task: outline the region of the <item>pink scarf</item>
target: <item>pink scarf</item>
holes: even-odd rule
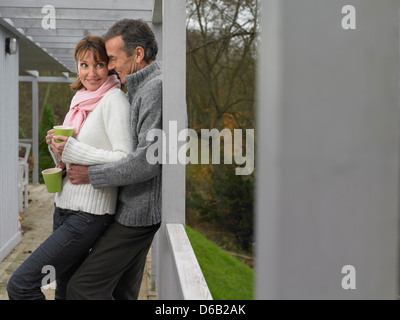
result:
[[[72,99],[70,109],[65,118],[63,125],[68,126],[74,126],[74,137],[76,137],[81,129],[86,120],[88,114],[95,109],[106,92],[112,89],[120,87],[120,82],[115,74],[109,77],[106,81],[100,88],[95,91],[88,91],[84,88],[78,91]]]

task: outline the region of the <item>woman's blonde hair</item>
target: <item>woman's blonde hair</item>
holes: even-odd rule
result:
[[[96,62],[105,62],[108,64],[109,59],[107,54],[104,41],[101,37],[97,36],[86,36],[81,40],[79,41],[75,48],[74,55],[75,60],[78,74],[76,81],[70,85],[71,89],[75,91],[78,91],[84,87],[79,77],[79,73],[78,66],[80,60],[86,55],[87,51],[91,51]]]

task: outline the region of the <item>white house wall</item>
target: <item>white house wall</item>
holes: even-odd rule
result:
[[[4,259],[20,240],[20,233],[18,227],[18,189],[17,185],[18,179],[18,112],[19,108],[18,103],[18,54],[9,55],[5,53],[5,39],[10,36],[6,30],[0,27],[0,67],[0,261]]]

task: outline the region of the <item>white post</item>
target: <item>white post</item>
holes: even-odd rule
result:
[[[32,81],[32,155],[34,159],[34,166],[32,178],[32,182],[36,185],[39,184],[39,96],[38,81],[36,77]]]
[[[18,243],[21,238],[21,234],[18,228],[18,127],[18,94],[19,90],[18,85],[19,61],[19,43],[16,54],[7,54],[4,49],[7,37],[16,37],[10,33],[0,25],[0,42],[3,49],[0,53],[0,129],[1,133],[0,140],[0,239],[0,262],[4,259]]]
[[[162,61],[163,59],[163,28],[162,19],[163,11],[162,13],[163,1],[161,0],[154,0],[153,8],[152,30],[154,33],[157,41],[158,47],[158,51],[157,60]],[[158,260],[160,256],[159,249],[159,232],[157,232],[154,238],[151,250],[151,291],[157,291],[157,284],[156,286],[157,279],[157,273],[159,270],[158,266],[159,262]]]
[[[354,10],[341,11],[347,2],[326,0],[267,0],[262,2],[262,14],[261,39],[258,80],[257,217],[257,295],[257,299],[396,299],[398,294],[399,152],[399,1],[351,0]]]
[[[172,261],[172,255],[166,234],[166,223],[174,223],[185,224],[185,165],[179,163],[171,164],[172,159],[184,142],[177,144],[177,148],[172,148],[176,142],[175,131],[170,126],[170,122],[177,122],[177,132],[187,127],[186,94],[186,1],[178,0],[163,1],[162,53],[163,67],[163,129],[167,136],[167,145],[165,145],[168,163],[163,165],[162,190],[162,218],[163,222],[158,235],[157,250],[159,254],[158,261],[159,268],[156,272],[157,276],[157,289],[159,299],[174,299],[179,296],[175,273]]]

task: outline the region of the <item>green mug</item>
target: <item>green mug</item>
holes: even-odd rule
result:
[[[44,179],[48,193],[56,193],[61,191],[62,189],[62,169],[60,168],[53,168],[42,171],[42,175]]]
[[[55,126],[53,127],[54,131],[54,135],[57,136],[59,136],[72,137],[74,133],[74,127],[70,126]],[[59,143],[63,141],[57,139],[55,142]]]

